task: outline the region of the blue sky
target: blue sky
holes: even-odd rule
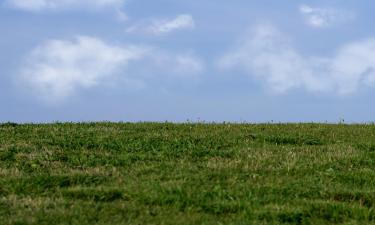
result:
[[[375,27],[371,24],[375,19],[373,12],[375,1],[286,1],[266,0],[262,1],[188,0],[2,0],[0,6],[0,121],[31,122],[76,121],[189,121],[306,122],[337,122],[343,119],[349,122],[374,122],[375,108],[372,103],[375,92]]]

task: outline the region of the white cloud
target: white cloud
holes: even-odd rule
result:
[[[335,93],[340,95],[344,95],[354,93],[364,86],[373,86],[375,83],[375,38],[347,44],[340,48],[333,57],[317,57],[313,56],[309,57],[301,54],[293,47],[289,39],[283,34],[272,26],[264,25],[260,25],[249,35],[245,39],[241,41],[237,49],[223,56],[218,62],[218,66],[222,69],[227,69],[240,68],[257,79],[264,81],[266,87],[277,93],[282,93],[295,88],[303,88],[312,92],[318,92]]]
[[[168,76],[179,77],[187,77],[191,78],[203,72],[204,70],[204,64],[202,60],[198,57],[190,53],[183,54],[179,53],[173,53],[167,52],[160,50],[155,50],[147,57],[150,57],[145,60],[148,60],[149,69],[152,71],[163,71],[161,72]]]
[[[129,19],[127,14],[123,11],[119,9],[116,9],[116,16],[117,20],[121,22],[125,22]]]
[[[194,20],[192,16],[187,14],[182,14],[173,19],[152,19],[144,21],[141,22],[127,29],[126,31],[130,33],[149,33],[157,35],[161,35],[169,33],[177,30],[190,29],[194,29],[195,25],[195,24]]]
[[[63,99],[73,94],[79,88],[89,88],[98,85],[101,81],[114,75],[118,69],[128,64],[130,60],[139,59],[147,51],[139,47],[131,47],[125,48],[109,45],[96,38],[80,36],[73,41],[55,40],[49,41],[35,49],[29,56],[27,64],[22,73],[22,77],[38,94],[42,99],[56,101]]]
[[[33,90],[37,94],[39,98],[49,103],[59,102],[73,95],[80,89],[89,89],[104,83],[113,83],[113,80],[124,82],[116,85],[135,86],[130,88],[146,87],[149,78],[160,80],[165,79],[173,80],[176,78],[187,78],[194,77],[202,72],[204,68],[203,62],[197,57],[191,54],[177,54],[151,47],[145,46],[117,46],[108,44],[96,38],[84,36],[79,36],[72,40],[50,40],[36,48],[27,56],[27,60],[24,66],[21,70],[20,80]]]
[[[354,14],[346,11],[334,9],[326,8],[317,8],[306,5],[302,5],[299,9],[300,13],[304,16],[307,23],[309,25],[316,28],[324,28],[328,27],[351,20],[355,17]]]
[[[204,66],[201,60],[194,56],[188,54],[186,55],[177,55],[177,57],[175,59],[177,65],[179,65],[176,69],[176,73],[183,74],[195,74],[200,73],[204,70]],[[189,73],[185,72],[188,71],[189,71]]]
[[[6,3],[12,7],[27,11],[32,11],[37,12],[47,10],[55,10],[80,9],[92,9],[111,8],[120,8],[124,4],[125,0],[6,0]]]

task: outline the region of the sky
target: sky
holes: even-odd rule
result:
[[[164,121],[179,122],[194,121],[217,122],[338,122],[342,121],[354,123],[374,122],[375,109],[373,98],[375,94],[375,29],[373,25],[375,2],[371,1],[311,0],[307,1],[251,0],[152,0],[0,0],[0,122],[10,121],[24,123],[33,123],[63,121],[75,122],[86,121]]]

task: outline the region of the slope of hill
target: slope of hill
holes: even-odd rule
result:
[[[205,124],[137,123],[87,123],[81,124],[63,123],[40,125],[0,124],[0,224],[290,224],[375,224],[375,125],[315,124]]]

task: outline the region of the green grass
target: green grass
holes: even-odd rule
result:
[[[0,124],[0,224],[203,224],[375,224],[375,125],[283,124],[261,124],[257,125],[237,124],[103,123],[30,125]]]

